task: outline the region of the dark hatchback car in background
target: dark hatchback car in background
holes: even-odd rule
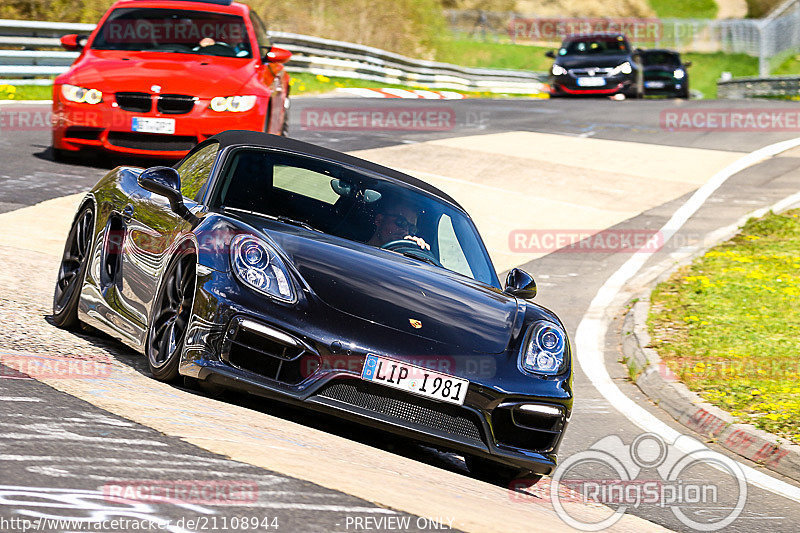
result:
[[[645,90],[646,95],[659,95],[674,96],[680,98],[690,98],[688,69],[691,65],[690,61],[683,62],[678,52],[667,50],[643,50],[641,54],[644,72]]]
[[[550,72],[550,97],[586,95],[605,95],[609,96],[620,94],[634,98],[640,98],[644,95],[643,77],[638,50],[633,50],[624,35],[620,34],[597,33],[588,35],[572,36],[566,38],[557,52],[549,51],[545,55],[555,60]]]
[[[571,350],[564,326],[554,313],[531,301],[537,291],[532,277],[514,268],[502,286],[476,227],[462,207],[440,190],[400,172],[348,155],[287,138],[246,131],[228,131],[206,140],[174,167],[119,167],[100,180],[81,203],[66,245],[54,297],[54,323],[65,328],[85,321],[145,354],[153,377],[167,382],[181,375],[201,383],[238,389],[329,413],[465,454],[468,466],[481,477],[532,478],[552,471],[573,404]]]

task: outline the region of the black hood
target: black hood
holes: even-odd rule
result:
[[[454,351],[497,354],[505,351],[511,338],[518,311],[517,299],[496,289],[461,275],[396,254],[323,234],[263,221],[259,226],[283,251],[316,296],[326,304],[344,313],[412,335],[450,346]],[[411,324],[418,320],[417,328]]]
[[[627,61],[632,62],[630,55],[625,54],[616,55],[597,55],[593,56],[575,55],[559,56],[556,63],[567,69],[596,67],[601,68],[613,68]]]

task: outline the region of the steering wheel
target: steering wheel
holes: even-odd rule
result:
[[[430,250],[423,249],[414,241],[406,239],[397,240],[391,241],[381,246],[380,248],[398,253],[424,261],[435,266],[442,267],[442,265],[436,258]]]

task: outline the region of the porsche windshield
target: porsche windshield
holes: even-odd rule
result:
[[[371,246],[396,251],[497,287],[499,283],[484,246],[472,222],[462,211],[431,195],[415,189],[316,159],[286,155],[258,149],[239,149],[230,157],[216,191],[214,205],[229,209],[253,212]]]
[[[105,22],[92,43],[92,49],[103,50],[113,50],[187,53],[228,57],[251,58],[252,54],[246,26],[241,16],[218,13],[175,9],[147,8],[121,8],[113,11]]]

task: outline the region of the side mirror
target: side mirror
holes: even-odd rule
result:
[[[163,166],[156,166],[144,170],[137,178],[138,184],[144,189],[153,193],[167,198],[170,204],[171,210],[183,218],[194,223],[197,219],[188,209],[183,202],[183,196],[181,192],[181,181],[180,176],[177,170],[171,167]]]
[[[526,299],[531,299],[535,297],[537,293],[537,288],[533,277],[526,272],[518,268],[514,268],[507,274],[505,292],[514,296]]]
[[[292,55],[290,51],[280,48],[272,46],[269,51],[264,55],[265,62],[276,63],[285,63],[289,61]]]
[[[683,62],[683,68],[688,68],[692,66],[692,61],[687,61]]]
[[[545,52],[545,56],[549,58],[554,59],[556,58],[555,52],[551,50],[547,50],[549,51]]]
[[[77,34],[68,34],[60,37],[60,43],[63,48],[69,51],[76,51],[80,50],[84,47],[86,38]]]

